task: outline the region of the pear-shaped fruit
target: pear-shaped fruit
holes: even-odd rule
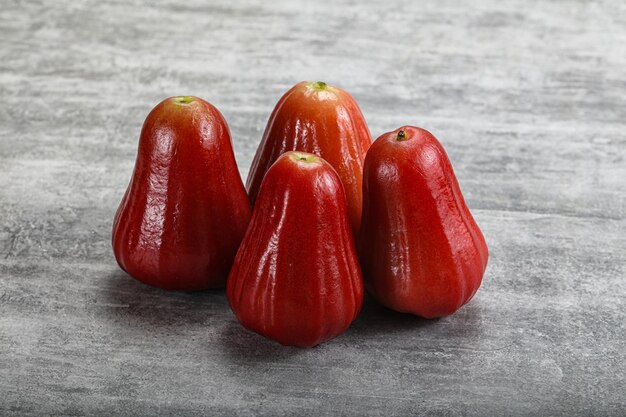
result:
[[[261,186],[250,224],[238,252],[227,282],[227,296],[231,307],[240,322],[249,329],[283,344],[304,347],[311,347],[335,337],[345,331],[360,311],[363,299],[363,283],[347,213],[344,192],[340,179],[332,167],[320,157],[309,153],[289,152],[282,155],[268,171]]]
[[[119,265],[134,278],[151,285],[170,290],[197,290],[224,286],[227,275],[251,216],[251,208],[235,162],[228,126],[219,111],[209,103],[196,97],[184,96],[166,99],[156,106],[146,118],[140,137],[137,160],[132,178],[115,217],[113,229],[113,249]]]
[[[371,144],[371,137],[365,120],[355,100],[345,90],[319,82],[301,82],[285,93],[277,104],[267,124],[262,141],[258,148],[247,179],[248,192],[252,203],[256,200],[263,177],[269,168],[282,153],[289,151],[310,152],[322,157],[336,170],[344,186],[352,229],[356,233],[360,223],[362,204],[362,175],[363,161],[367,150]]]
[[[372,144],[365,161],[363,186],[364,198],[363,215],[358,244],[366,288],[382,304],[397,311],[411,313],[427,318],[433,318],[451,314],[470,300],[480,286],[487,263],[488,250],[483,236],[466,205],[447,155],[438,140],[427,131],[416,127],[405,126],[381,136]]]

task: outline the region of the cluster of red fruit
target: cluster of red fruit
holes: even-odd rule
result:
[[[271,116],[249,174],[246,193],[235,162],[228,126],[217,108],[200,98],[184,96],[166,99],[154,108],[143,125],[134,174],[114,220],[113,247],[118,263],[129,274],[142,282],[170,290],[192,290],[226,287],[227,299],[238,320],[247,328],[286,345],[310,347],[342,334],[359,313],[363,302],[363,283],[376,300],[392,309],[431,318],[449,315],[469,301],[479,287],[487,264],[488,252],[484,237],[467,208],[445,151],[435,137],[423,129],[407,126],[384,134],[372,143],[368,128],[356,102],[347,92],[320,82],[301,82],[282,96]]]

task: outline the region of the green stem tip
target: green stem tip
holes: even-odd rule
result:
[[[318,81],[316,82],[312,82],[311,85],[314,89],[319,90],[323,90],[327,89],[328,85],[324,82],[322,81]]]
[[[191,96],[178,96],[173,98],[173,101],[178,104],[188,104],[196,100],[195,99],[195,98]]]
[[[308,163],[318,162],[320,159],[319,157],[313,154],[301,152],[294,152],[291,156],[291,158],[297,162],[301,162]]]

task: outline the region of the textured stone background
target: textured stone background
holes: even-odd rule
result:
[[[478,2],[389,0],[378,4],[354,0],[331,3],[187,0],[183,2],[97,1],[55,2],[0,0],[0,415],[189,415],[193,414],[292,415],[625,415],[626,299],[626,4],[622,1],[484,1]],[[191,294],[165,292],[136,283],[117,268],[110,247],[111,220],[131,174],[141,123],[151,108],[164,97],[189,93],[208,99],[224,113],[231,127],[237,158],[244,178],[270,112],[281,94],[294,82],[321,79],[349,90],[360,103],[374,136],[406,123],[423,126],[437,135],[448,151],[469,204],[490,245],[491,257],[484,284],[472,302],[452,316],[432,322],[393,313],[368,302],[362,315],[345,335],[309,351],[283,347],[241,329],[231,313],[221,291]]]

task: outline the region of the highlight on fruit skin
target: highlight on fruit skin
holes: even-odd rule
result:
[[[371,143],[371,136],[362,112],[353,97],[344,90],[321,81],[315,82],[300,82],[284,94],[277,103],[267,123],[262,140],[256,152],[246,183],[251,203],[255,202],[265,173],[280,155],[288,151],[299,151],[312,153],[322,157],[337,171],[345,189],[351,225],[354,235],[359,229],[362,206],[362,172],[365,155]]]
[[[163,100],[148,115],[142,128],[135,167],[130,183],[115,216],[112,237],[114,254],[120,267],[139,281],[168,290],[195,290],[224,287],[226,278],[240,242],[246,230],[251,214],[251,208],[234,157],[228,126],[220,112],[208,102],[193,96],[179,96]]]
[[[366,288],[378,302],[392,309],[428,318],[445,316],[453,313],[472,298],[481,284],[488,260],[488,249],[483,235],[467,206],[447,155],[439,141],[428,131],[414,126],[405,126],[380,136],[371,146],[365,159],[363,185],[364,200],[362,221],[358,241],[359,254]]]
[[[260,188],[249,227],[238,251],[227,282],[227,299],[237,318],[246,328],[285,345],[312,347],[336,337],[346,330],[359,313],[363,300],[363,283],[353,238],[350,228],[343,186],[335,170],[321,157],[305,152],[287,152],[280,156],[267,172]]]

